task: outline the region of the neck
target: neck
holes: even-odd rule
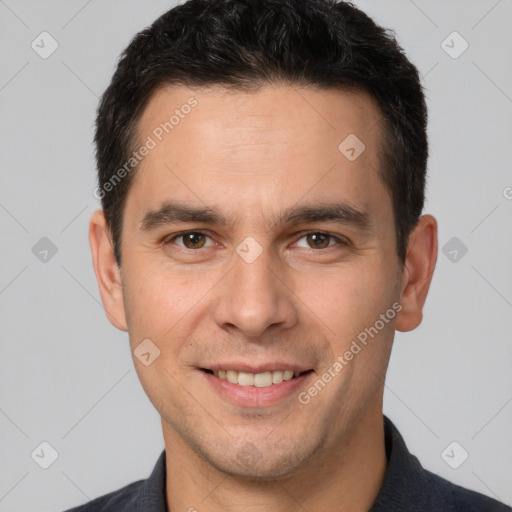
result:
[[[327,510],[342,510],[346,512],[365,512],[370,509],[382,486],[386,470],[386,458],[382,411],[381,407],[377,412],[367,411],[343,437],[325,448],[293,475],[288,475],[275,480],[254,480],[225,474],[213,467],[195,453],[171,427],[163,422],[166,453],[166,494],[169,512],[193,511],[208,512],[228,512],[249,509],[253,512],[266,512],[270,510],[277,512],[295,512],[298,508],[310,512],[323,512]]]

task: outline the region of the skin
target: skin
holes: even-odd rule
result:
[[[138,133],[140,142],[193,95],[199,104],[143,159],[128,194],[124,212],[121,270],[116,264],[109,231],[101,209],[92,214],[89,233],[94,266],[105,311],[113,325],[128,332],[132,351],[149,337],[162,353],[149,367],[134,357],[134,364],[147,395],[160,414],[166,450],[168,507],[174,512],[195,508],[201,511],[367,511],[381,488],[386,468],[382,412],[384,380],[395,330],[408,331],[418,327],[437,257],[437,221],[430,214],[421,217],[409,240],[405,266],[398,261],[391,199],[379,175],[380,114],[375,101],[365,93],[291,88],[276,84],[251,93],[227,91],[217,87],[192,90],[183,86],[161,88],[150,100],[140,120]],[[397,301],[403,309],[306,405],[300,403],[295,392],[269,407],[240,407],[224,399],[212,387],[201,370],[221,361],[243,361],[252,364],[271,361],[287,361],[313,369],[299,391],[307,390],[347,350],[360,332],[371,326]],[[343,201],[368,214],[371,225],[367,231],[332,221],[274,224],[279,213],[292,206]],[[140,230],[144,215],[168,200],[178,200],[192,206],[217,208],[227,219],[228,225],[188,222],[164,225],[150,231]],[[367,148],[355,161],[349,161],[337,148],[349,134],[356,134]],[[256,240],[263,252],[250,264],[237,254],[236,247],[248,236]],[[200,230],[206,234],[203,248],[186,248],[183,238],[172,239],[177,233]],[[305,231],[327,233],[347,242],[346,246],[329,237],[324,248],[318,248]],[[252,451],[249,457],[239,456],[248,446]]]

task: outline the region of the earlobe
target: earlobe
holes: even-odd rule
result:
[[[422,311],[428,292],[437,260],[438,245],[437,234],[437,220],[431,215],[423,215],[409,237],[408,249],[402,277],[402,283],[400,301],[402,309],[396,319],[396,329],[403,332],[410,331],[419,326],[422,320]]]
[[[89,238],[94,268],[103,305],[107,316],[110,322],[117,328],[127,332],[127,325],[122,291],[121,274],[115,258],[109,230],[107,226],[103,210],[96,210],[91,217],[89,227]]]

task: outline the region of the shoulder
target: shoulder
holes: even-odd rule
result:
[[[432,502],[439,506],[442,502],[449,510],[456,512],[511,512],[512,508],[492,498],[477,492],[455,484],[427,470],[424,470],[425,485],[431,496]]]
[[[512,508],[492,498],[472,490],[457,485],[423,468],[416,456],[409,452],[403,438],[394,424],[384,415],[384,425],[386,453],[388,460],[387,469],[382,487],[370,512],[386,512],[390,510],[403,511],[413,510],[417,512],[428,511],[461,512],[512,512]]]
[[[165,449],[160,455],[151,473],[147,479],[143,480],[139,480],[108,494],[102,496],[80,506],[70,509],[64,512],[124,512],[141,511],[152,512],[166,512],[165,493],[166,469]]]
[[[95,499],[85,504],[65,511],[66,512],[116,512],[132,510],[131,506],[134,505],[135,500],[139,494],[140,489],[144,482],[144,480],[139,480],[115,491]]]

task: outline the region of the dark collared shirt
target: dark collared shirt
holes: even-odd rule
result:
[[[388,462],[383,485],[372,507],[368,512],[512,512],[512,508],[486,496],[456,485],[422,468],[417,458],[409,452],[402,437],[392,422],[384,416],[384,424],[386,451]],[[135,482],[119,490],[96,499],[82,506],[71,509],[65,512],[167,512],[165,492],[166,478],[166,465],[165,452],[163,450],[149,478]]]

